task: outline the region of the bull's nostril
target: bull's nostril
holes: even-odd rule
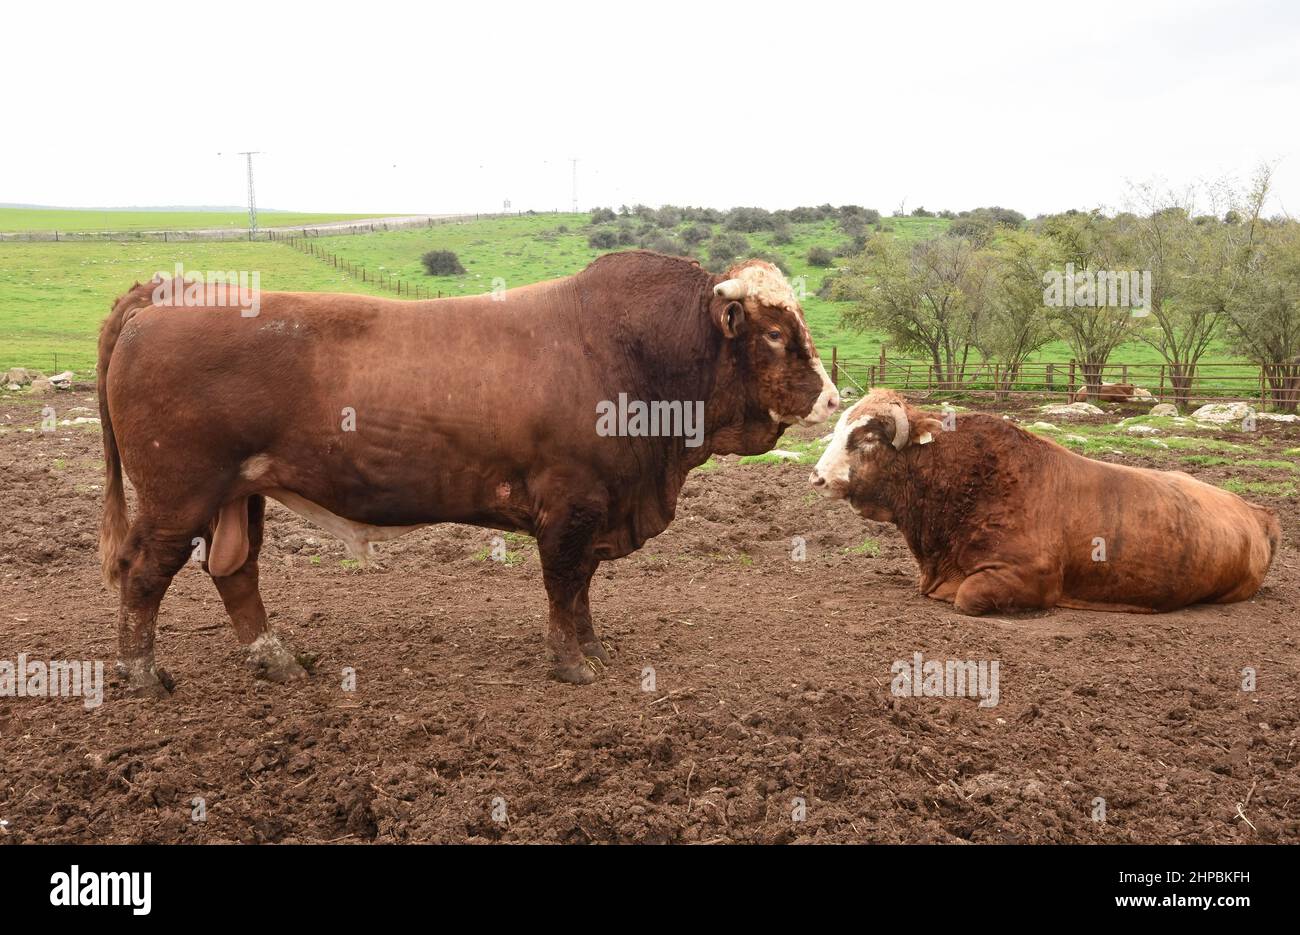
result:
[[[827,405],[829,411],[834,411],[838,406],[840,401],[838,395],[833,395],[829,397]]]
[[[825,480],[814,470],[810,475],[810,484],[815,487],[819,487],[824,486]]]

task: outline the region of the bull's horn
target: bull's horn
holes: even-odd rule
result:
[[[731,300],[740,300],[746,297],[747,291],[746,285],[738,279],[729,279],[716,285],[713,290],[715,295]]]
[[[904,407],[898,403],[891,403],[891,409],[893,413],[895,425],[895,432],[892,444],[896,450],[900,450],[907,445],[910,433],[910,425]]]

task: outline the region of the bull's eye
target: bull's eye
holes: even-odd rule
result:
[[[778,330],[772,330],[767,332],[766,337],[773,342],[779,342],[782,338],[782,333]]]

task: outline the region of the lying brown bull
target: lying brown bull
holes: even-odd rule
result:
[[[1130,383],[1107,383],[1103,382],[1096,393],[1091,396],[1095,401],[1112,403],[1121,402],[1155,402],[1154,396],[1147,390]],[[1080,386],[1074,395],[1074,402],[1087,402],[1090,397],[1088,386],[1085,384]]]
[[[252,644],[254,658],[275,680],[301,677],[304,672],[270,632],[257,583],[265,498],[269,495],[359,547],[432,523],[456,522],[535,535],[550,605],[548,639],[561,680],[589,683],[607,654],[592,625],[587,587],[600,561],[628,555],[669,525],[686,473],[715,454],[767,452],[793,422],[823,422],[838,403],[790,286],[773,265],[753,260],[716,277],[691,261],[642,252],[603,256],[578,275],[487,296],[408,302],[353,295],[264,293],[256,317],[210,300],[198,308],[154,305],[160,281],[135,288],[117,302],[99,337],[99,392],[108,475],[101,547],[106,578],[120,587],[119,663],[138,687],[157,693],[170,686],[154,661],[155,616],[170,581],[202,536],[209,541],[207,565],[241,642]],[[625,417],[630,401],[662,403],[657,426]],[[123,467],[138,493],[138,514],[128,524],[121,475]]]
[[[896,524],[920,566],[922,594],[951,602],[963,613],[977,615],[996,610],[1063,607],[1134,612],[1164,612],[1200,602],[1225,603],[1248,599],[1260,588],[1281,540],[1275,513],[1187,475],[1109,464],[1085,458],[995,416],[980,414],[953,416],[947,432],[939,419],[914,409],[892,390],[874,390],[844,414],[809,481],[831,497],[845,498],[863,517]]]

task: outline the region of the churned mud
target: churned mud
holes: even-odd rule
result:
[[[80,698],[0,698],[0,842],[1171,842],[1300,842],[1300,635],[1296,571],[1300,512],[1293,497],[1250,497],[1280,510],[1286,545],[1256,600],[1150,617],[1075,611],[973,619],[915,593],[913,560],[897,533],[812,494],[805,464],[743,464],[731,457],[690,478],[673,526],[634,557],[602,566],[592,591],[597,628],[617,652],[600,683],[581,688],[551,680],[541,646],[546,604],[536,551],[526,537],[507,537],[493,553],[492,531],[438,526],[381,547],[382,571],[358,571],[337,542],[272,502],[262,566],[263,593],[280,636],[311,665],[308,682],[284,686],[256,679],[232,633],[215,589],[195,565],[180,572],[162,606],[157,659],[176,679],[176,693],[162,702],[127,696],[113,678],[116,596],[100,584],[96,542],[103,479],[98,426],[87,423],[38,432],[40,402],[9,394],[0,403],[0,659],[103,660],[108,681],[103,704],[88,709]],[[982,708],[975,698],[895,697],[892,663],[923,659],[998,661],[998,704]],[[1261,469],[1173,464],[1216,483],[1229,476],[1253,480]],[[96,406],[86,391],[58,395],[57,407]],[[1243,669],[1255,670],[1255,691],[1243,691]]]

